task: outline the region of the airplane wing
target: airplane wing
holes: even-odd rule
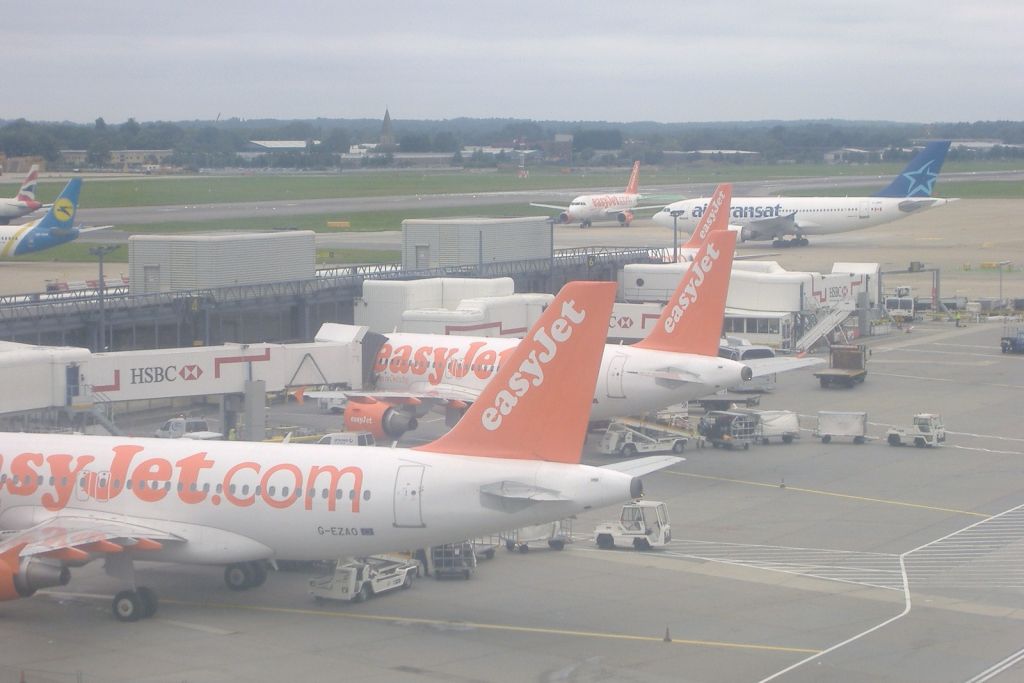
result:
[[[792,357],[782,357],[751,359],[741,361],[751,369],[754,377],[759,377],[804,368],[821,366],[825,364],[824,358],[804,357],[790,356]]]
[[[79,230],[80,233],[86,233],[91,232],[108,229],[114,227],[113,225],[103,225],[105,226],[85,227],[80,227]]]
[[[635,476],[641,476],[676,464],[685,460],[685,458],[673,456],[648,456],[650,457],[639,458],[623,461],[602,466],[603,469],[607,469]]]
[[[652,205],[650,206],[643,206],[631,207],[623,209],[607,209],[602,213],[605,215],[609,215],[613,216],[626,211],[634,212],[653,209],[658,210],[664,208],[664,205],[658,205],[656,206]]]
[[[428,385],[420,386],[414,384],[409,391],[363,391],[341,390],[325,390],[305,391],[302,395],[309,398],[346,399],[357,401],[369,399],[387,402],[402,402],[402,401],[431,399],[449,401],[460,401],[473,402],[479,396],[479,392],[448,384]]]
[[[22,557],[50,553],[62,553],[84,559],[83,554],[93,552],[119,552],[124,548],[136,547],[143,550],[159,550],[164,542],[184,542],[183,538],[172,533],[152,527],[133,524],[102,516],[88,518],[57,516],[28,529],[0,536],[0,556],[19,548],[18,555]]]
[[[781,236],[793,234],[797,227],[795,219],[795,212],[782,216],[752,220],[748,225],[750,229],[755,231],[763,238],[766,236],[782,237]]]
[[[530,203],[530,206],[542,208],[546,208],[551,209],[562,211],[566,211],[569,207],[552,205],[537,203]]]

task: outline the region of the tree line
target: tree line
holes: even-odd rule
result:
[[[952,151],[951,159],[969,156],[1001,159],[1024,158],[1024,128],[1024,121],[991,121],[939,123],[858,122],[837,120],[680,123],[633,122],[629,123],[532,121],[528,120],[459,118],[439,121],[421,120],[393,120],[393,126],[399,151],[451,154],[451,164],[481,166],[515,162],[511,159],[476,154],[466,157],[459,153],[465,145],[549,150],[556,134],[572,134],[572,162],[623,165],[638,157],[648,163],[662,163],[666,151],[741,150],[756,152],[760,161],[822,162],[825,153],[839,148],[884,149],[893,157],[917,139],[987,140],[998,143],[980,152]],[[166,122],[138,122],[133,119],[114,125],[98,117],[92,124],[33,122],[23,119],[0,122],[0,151],[7,156],[41,156],[54,168],[60,165],[60,149],[87,150],[87,166],[103,167],[112,149],[169,149],[174,152],[164,163],[190,168],[244,166],[327,168],[339,166],[340,154],[347,152],[353,143],[377,142],[382,122],[373,119],[245,120]],[[249,159],[240,156],[253,140],[307,140],[306,150],[277,153]],[[367,157],[363,164],[389,165],[395,162],[393,153]]]

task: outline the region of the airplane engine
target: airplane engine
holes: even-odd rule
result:
[[[561,212],[558,217],[558,223],[562,224],[566,224],[570,223],[572,219],[568,212]]]
[[[744,226],[740,231],[740,240],[743,241],[751,240],[755,240],[759,239],[760,235],[758,231],[753,229],[749,226]]]
[[[629,211],[622,211],[617,214],[617,218],[620,225],[628,227],[631,223],[634,217],[633,212]]]
[[[17,573],[13,573],[8,565],[0,560],[0,601],[6,601],[30,596],[40,589],[66,585],[70,579],[70,570],[60,563],[34,557],[30,557],[22,560]]]
[[[347,430],[352,431],[370,431],[377,439],[388,438],[398,438],[407,431],[414,429],[419,425],[415,415],[391,404],[380,401],[369,403],[359,403],[350,401],[346,407],[344,415],[344,423]]]

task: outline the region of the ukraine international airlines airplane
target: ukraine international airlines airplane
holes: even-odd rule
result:
[[[35,197],[38,175],[38,165],[33,165],[15,197],[11,199],[0,199],[0,224],[6,225],[12,220],[28,215],[44,207]]]
[[[868,228],[894,221],[920,211],[945,204],[956,199],[932,198],[932,190],[951,142],[944,141],[929,143],[888,186],[872,197],[754,197],[736,198],[732,200],[730,222],[740,233],[740,241],[755,241],[772,240],[775,247],[808,245],[807,235],[824,235]],[[699,219],[707,208],[708,198],[697,198],[671,203],[654,215],[655,222],[666,227],[673,227],[674,216],[680,229]],[[795,236],[789,240],[782,239],[789,235]]]
[[[57,246],[74,240],[82,233],[105,229],[112,226],[102,226],[86,228],[73,226],[82,182],[81,178],[73,178],[66,186],[45,215],[41,218],[18,225],[0,227],[0,257],[17,256]]]
[[[600,421],[618,416],[643,414],[740,384],[753,376],[765,375],[820,363],[815,359],[776,358],[759,360],[756,364],[737,362],[717,357],[736,237],[726,229],[731,186],[722,185],[716,191],[697,231],[705,240],[649,336],[633,346],[605,345],[589,418]],[[405,430],[416,428],[416,419],[438,404],[445,404],[449,425],[457,421],[467,402],[473,402],[498,368],[503,368],[520,341],[514,339],[395,333],[388,336],[375,357],[376,392],[306,392],[306,397],[349,398],[344,420],[348,429],[373,431],[378,438],[400,436]],[[325,323],[316,337],[319,342],[335,339],[343,326]]]
[[[641,495],[640,475],[680,462],[678,457],[652,457],[598,468],[580,464],[588,411],[615,290],[613,283],[570,283],[564,288],[456,427],[433,443],[414,449],[383,450],[365,447],[219,442],[69,435],[0,434],[0,526],[7,530],[0,538],[0,600],[28,597],[38,589],[67,584],[71,568],[104,557],[108,573],[128,581],[133,587],[114,596],[114,616],[126,622],[154,614],[158,602],[152,589],[134,586],[134,559],[226,565],[225,580],[236,589],[259,585],[266,577],[265,559],[321,559],[423,547],[548,521]]]
[[[529,206],[559,210],[558,222],[564,224],[580,221],[580,228],[591,227],[593,220],[608,220],[614,218],[622,225],[629,226],[634,216],[633,211],[660,208],[660,205],[644,206],[637,205],[642,197],[638,190],[640,162],[635,160],[626,190],[622,193],[581,195],[572,200],[567,207],[536,203],[531,203]]]

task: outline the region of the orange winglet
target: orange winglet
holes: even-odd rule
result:
[[[99,540],[81,546],[82,549],[91,553],[102,553],[113,554],[122,552],[124,548],[123,546],[106,540]]]
[[[612,282],[571,282],[566,284],[456,425],[448,433],[416,450],[487,457],[539,460],[568,463],[579,463],[614,297],[616,284]]]
[[[42,556],[51,559],[58,560],[64,562],[84,562],[90,560],[90,554],[77,548],[68,547],[43,553]]]
[[[161,550],[163,546],[160,542],[146,538],[136,538],[133,543],[128,548],[132,550],[153,551]]]

